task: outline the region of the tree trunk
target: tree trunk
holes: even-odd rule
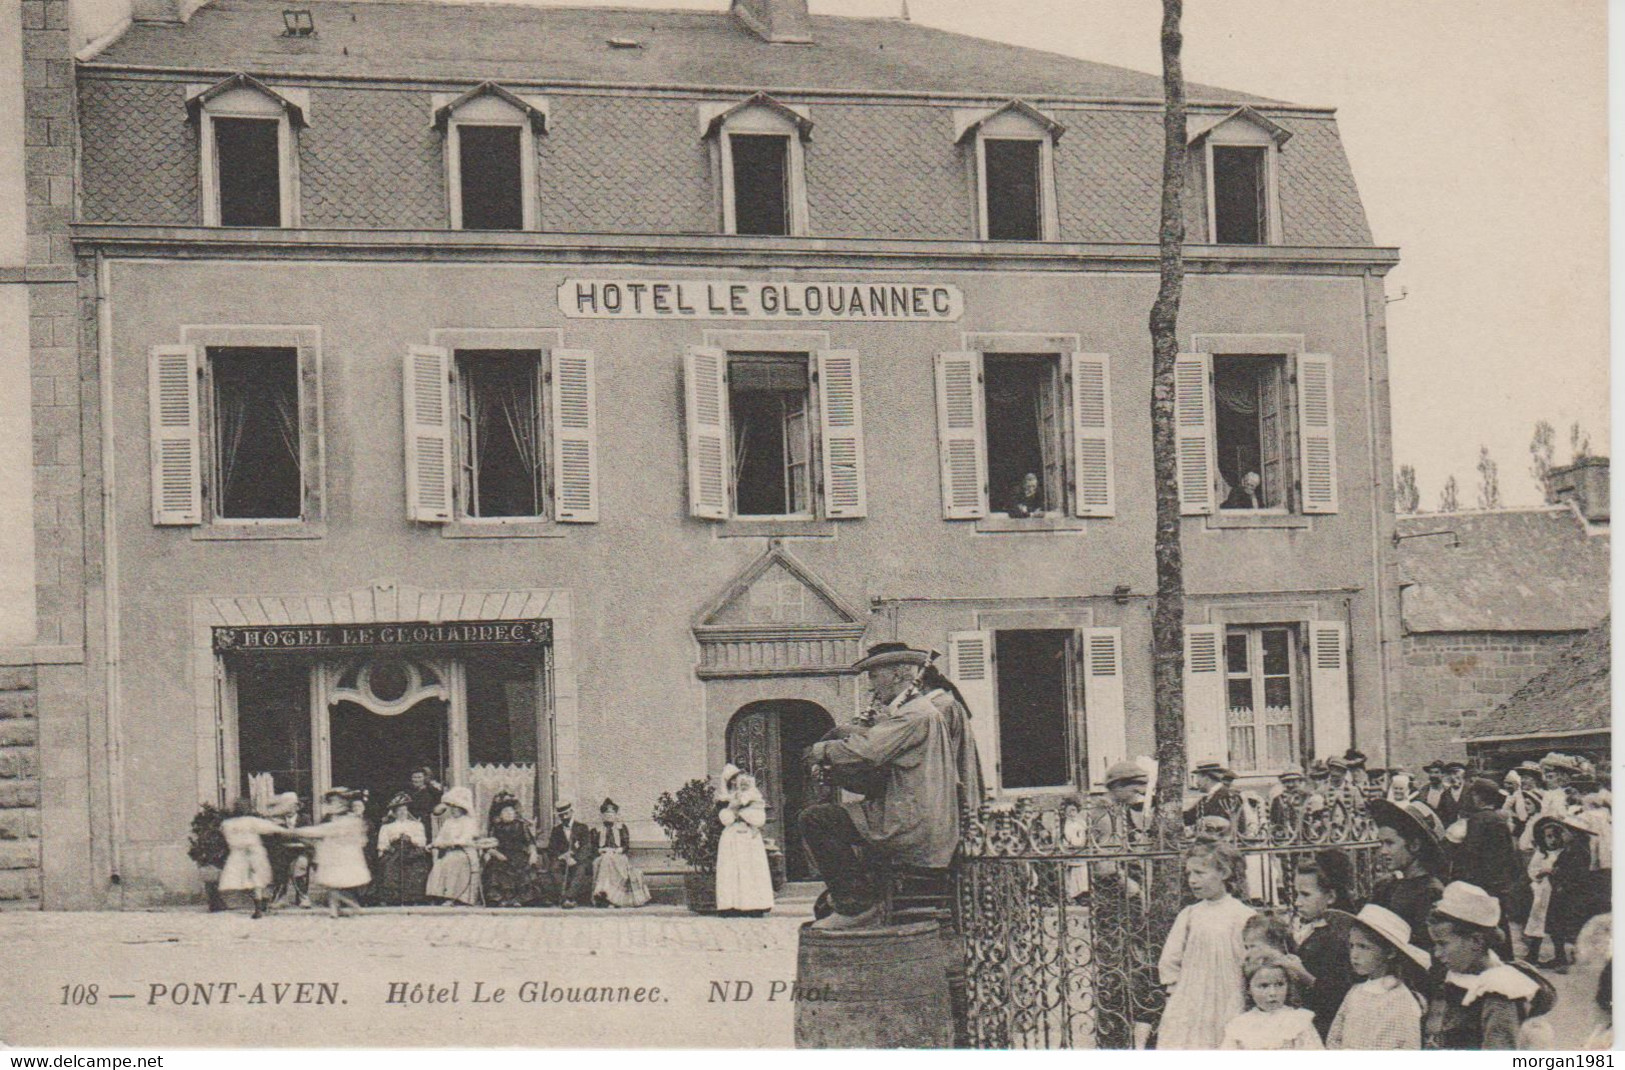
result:
[[[1155,752],[1159,765],[1156,798],[1160,824],[1167,830],[1179,826],[1187,773],[1183,680],[1184,594],[1175,415],[1175,365],[1178,352],[1177,320],[1184,274],[1183,247],[1185,236],[1183,197],[1187,160],[1187,130],[1185,88],[1180,60],[1182,0],[1162,0],[1161,47],[1164,71],[1164,152],[1159,259],[1160,286],[1149,319],[1153,350],[1152,420],[1156,518],[1154,547],[1157,581],[1152,623]]]

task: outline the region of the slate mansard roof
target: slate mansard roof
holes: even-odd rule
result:
[[[628,10],[421,2],[320,0],[295,5],[312,10],[317,33],[311,38],[283,37],[283,0],[215,0],[198,10],[186,25],[137,23],[95,59],[96,64],[359,77],[508,79],[533,82],[814,89],[855,92],[893,92],[1161,101],[1162,87],[1158,76],[1048,52],[998,43],[893,19],[811,16],[812,44],[770,45],[739,24],[727,11]],[[1269,104],[1264,98],[1193,84],[1186,90],[1192,103]],[[640,47],[611,47],[610,40],[637,42]]]
[[[1403,624],[1407,632],[1575,632],[1593,628],[1609,611],[1610,537],[1590,533],[1571,507],[1403,516],[1398,519]]]

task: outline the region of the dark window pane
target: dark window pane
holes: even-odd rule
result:
[[[1061,448],[1055,437],[1059,428],[1044,425],[1043,413],[1055,410],[1054,359],[1017,355],[989,355],[984,358],[985,421],[989,486],[992,510],[1018,517],[1037,515],[1062,507],[1060,501],[1051,501],[1051,480],[1047,478],[1052,460]],[[1035,476],[1035,494],[1026,494],[1027,476]]]
[[[308,666],[286,657],[242,661],[235,669],[239,764],[241,775],[238,790],[246,796],[251,776],[270,773],[276,792],[296,791],[306,803],[310,802],[311,778],[310,682]]]
[[[465,663],[467,702],[469,760],[471,764],[535,764],[538,759],[538,730],[537,667],[533,660],[514,654],[481,653],[468,658]]]
[[[1214,146],[1213,153],[1216,242],[1223,244],[1262,244],[1265,240],[1266,229],[1265,212],[1266,150],[1262,148]]]
[[[1248,658],[1248,638],[1245,632],[1233,632],[1226,633],[1226,664],[1227,672],[1233,674],[1245,673],[1249,671]]]
[[[523,226],[521,164],[520,154],[521,132],[519,126],[489,126],[459,125],[458,130],[463,230],[520,230]]]
[[[984,141],[988,235],[990,240],[1039,240],[1041,236],[1040,195],[1041,144],[1031,140],[988,140]]]
[[[301,444],[297,353],[294,349],[241,347],[209,349],[214,386],[216,452],[217,516],[232,519],[298,519],[302,513]]]
[[[996,634],[997,683],[1001,778],[1005,789],[1060,786],[1069,783],[1068,717],[1070,708],[1066,684],[1067,632],[1056,630],[1036,631],[1001,631]]]
[[[1289,677],[1267,677],[1264,684],[1266,706],[1277,708],[1289,708],[1291,704],[1291,682]]]
[[[212,124],[214,129],[221,224],[231,226],[277,227],[281,225],[281,199],[277,120],[245,119],[215,119]]]
[[[1269,629],[1262,633],[1263,657],[1263,670],[1266,675],[1286,675],[1289,670],[1289,632],[1284,629]]]
[[[1250,677],[1228,680],[1228,704],[1230,708],[1250,710],[1254,708],[1253,699],[1252,683]]]
[[[458,353],[459,369],[468,398],[469,428],[463,447],[472,452],[472,486],[469,500],[464,506],[470,516],[491,518],[540,516],[541,512],[541,432],[537,389],[539,354],[532,352],[490,352]]]
[[[789,138],[775,135],[731,135],[731,141],[735,210],[735,229],[738,234],[773,235],[789,235],[788,192],[788,166]]]

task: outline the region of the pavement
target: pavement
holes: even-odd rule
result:
[[[795,899],[762,918],[708,918],[671,905],[625,910],[376,909],[334,921],[324,911],[282,910],[256,922],[245,911],[211,915],[199,909],[85,913],[0,912],[0,941],[6,966],[0,970],[0,1044],[25,1047],[364,1046],[791,1047],[798,929],[811,917],[811,899]]]

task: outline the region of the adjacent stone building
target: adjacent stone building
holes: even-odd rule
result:
[[[544,824],[556,800],[616,798],[651,860],[663,840],[648,816],[657,795],[733,760],[759,773],[794,876],[807,873],[790,817],[809,799],[800,750],[865,701],[847,667],[865,643],[897,638],[936,648],[970,700],[991,784],[1049,800],[1094,786],[1109,761],[1151,749],[1149,592],[1154,589],[1147,313],[1155,288],[1161,88],[1155,76],[944,33],[901,20],[816,17],[799,0],[738,0],[727,13],[312,0],[157,4],[80,53],[73,82],[38,99],[82,132],[76,212],[48,211],[34,253],[54,281],[30,328],[52,406],[36,411],[38,665],[46,906],[165,902],[197,894],[185,833],[198,802],[347,783],[386,797],[419,764],[481,795],[510,788]],[[1356,744],[1380,757],[1395,735],[1383,664],[1398,635],[1382,281],[1397,253],[1373,244],[1332,111],[1192,85],[1190,239],[1179,376],[1191,750],[1257,776]],[[63,154],[38,145],[29,167],[56,167]]]
[[[1526,683],[1559,660],[1578,637],[1597,626],[1609,612],[1609,543],[1605,491],[1600,498],[1602,513],[1586,517],[1571,500],[1553,507],[1407,516],[1397,518],[1402,617],[1401,664],[1395,677],[1394,758],[1413,771],[1432,758],[1465,757],[1472,739],[1489,730],[1485,720]],[[1602,470],[1602,487],[1606,488],[1607,459],[1586,466]]]

